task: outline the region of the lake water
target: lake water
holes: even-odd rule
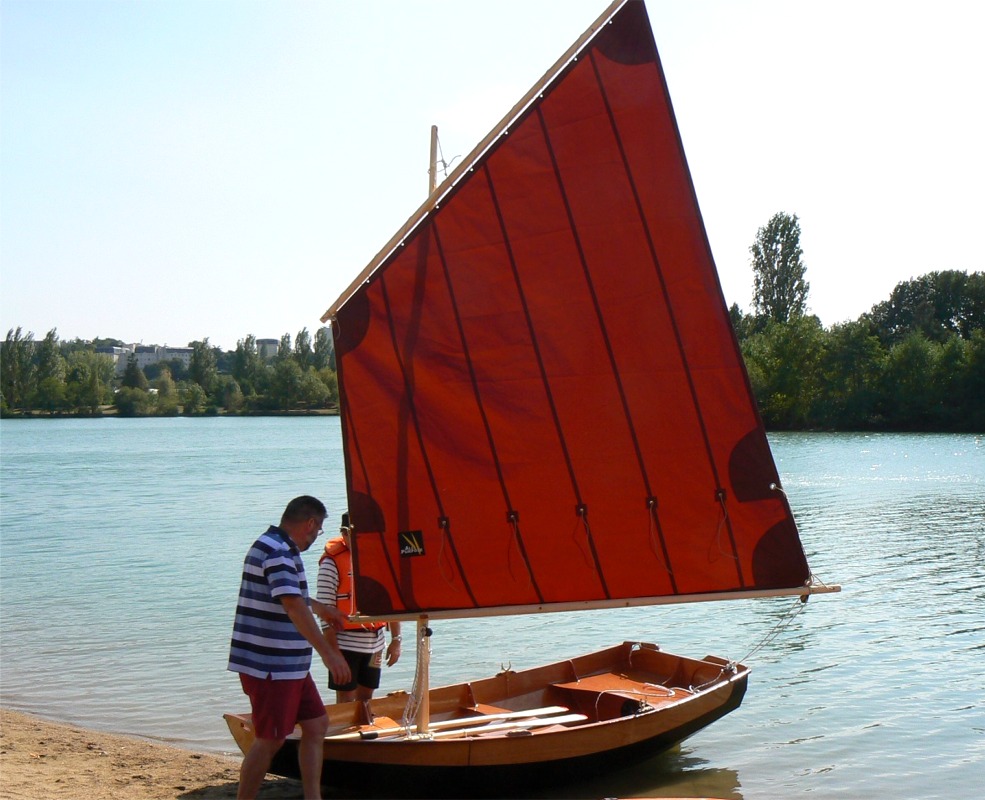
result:
[[[843,584],[843,593],[816,597],[796,615],[796,600],[768,600],[435,623],[433,681],[438,684],[487,675],[508,664],[520,669],[626,640],[654,641],[673,652],[696,656],[712,653],[744,661],[753,670],[743,707],[686,741],[682,746],[629,771],[559,792],[559,796],[708,795],[731,798],[978,798],[985,771],[985,437],[970,435],[774,434],[770,438],[813,570],[825,582]],[[4,706],[88,727],[168,741],[190,749],[233,752],[221,714],[248,706],[225,662],[242,560],[248,545],[296,494],[309,493],[323,498],[334,520],[345,508],[338,418],[5,420],[0,423],[0,689]],[[384,675],[384,691],[408,687],[414,659],[408,656]],[[317,552],[305,555],[310,573],[316,570]],[[316,659],[315,677],[324,686],[326,673]]]

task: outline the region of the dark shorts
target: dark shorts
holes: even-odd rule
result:
[[[274,740],[286,738],[294,729],[297,723],[326,715],[325,707],[315,684],[309,673],[304,679],[284,680],[262,679],[240,673],[240,678],[244,693],[248,695],[251,701],[253,726],[257,738]]]
[[[348,684],[340,685],[335,682],[330,671],[329,676],[329,688],[338,691],[353,691],[359,686],[375,690],[379,688],[381,680],[382,651],[374,653],[364,653],[342,650],[342,654],[350,668],[352,679]]]

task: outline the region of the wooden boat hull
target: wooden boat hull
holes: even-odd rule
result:
[[[663,652],[653,644],[626,643],[597,652],[520,672],[507,671],[490,678],[431,689],[430,693],[432,738],[389,736],[402,718],[407,697],[403,692],[372,700],[368,706],[352,703],[326,706],[331,724],[324,745],[324,782],[333,785],[357,785],[371,792],[373,783],[393,794],[395,787],[410,787],[404,794],[498,794],[519,780],[526,786],[576,778],[596,771],[603,762],[606,770],[645,758],[671,747],[740,705],[750,670],[711,655],[699,661]],[[297,739],[291,736],[276,758],[271,773],[297,777]],[[246,752],[254,739],[249,715],[225,714],[226,721],[241,750]],[[505,714],[558,707],[563,724],[550,724],[551,715],[504,718]],[[486,732],[476,721],[489,714],[494,715]],[[361,738],[360,732],[378,734],[378,739]]]

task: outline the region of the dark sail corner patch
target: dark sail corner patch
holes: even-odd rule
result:
[[[425,551],[423,537],[423,532],[420,530],[402,531],[398,533],[399,541],[399,553],[401,557],[413,557],[425,555]]]

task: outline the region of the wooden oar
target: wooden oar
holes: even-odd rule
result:
[[[478,715],[476,716],[436,721],[429,723],[429,730],[438,730],[446,728],[479,725],[505,720],[559,714],[570,710],[560,705],[542,708]],[[404,734],[409,730],[403,726],[398,726],[374,730],[362,730],[327,736],[327,740],[343,740],[359,738],[366,739],[373,739]]]
[[[475,727],[460,728],[440,730],[431,734],[431,738],[450,738],[464,736],[479,735],[492,732],[515,730],[584,721],[588,719],[586,715],[574,713],[565,715],[552,717],[529,719],[521,719],[496,723]]]

